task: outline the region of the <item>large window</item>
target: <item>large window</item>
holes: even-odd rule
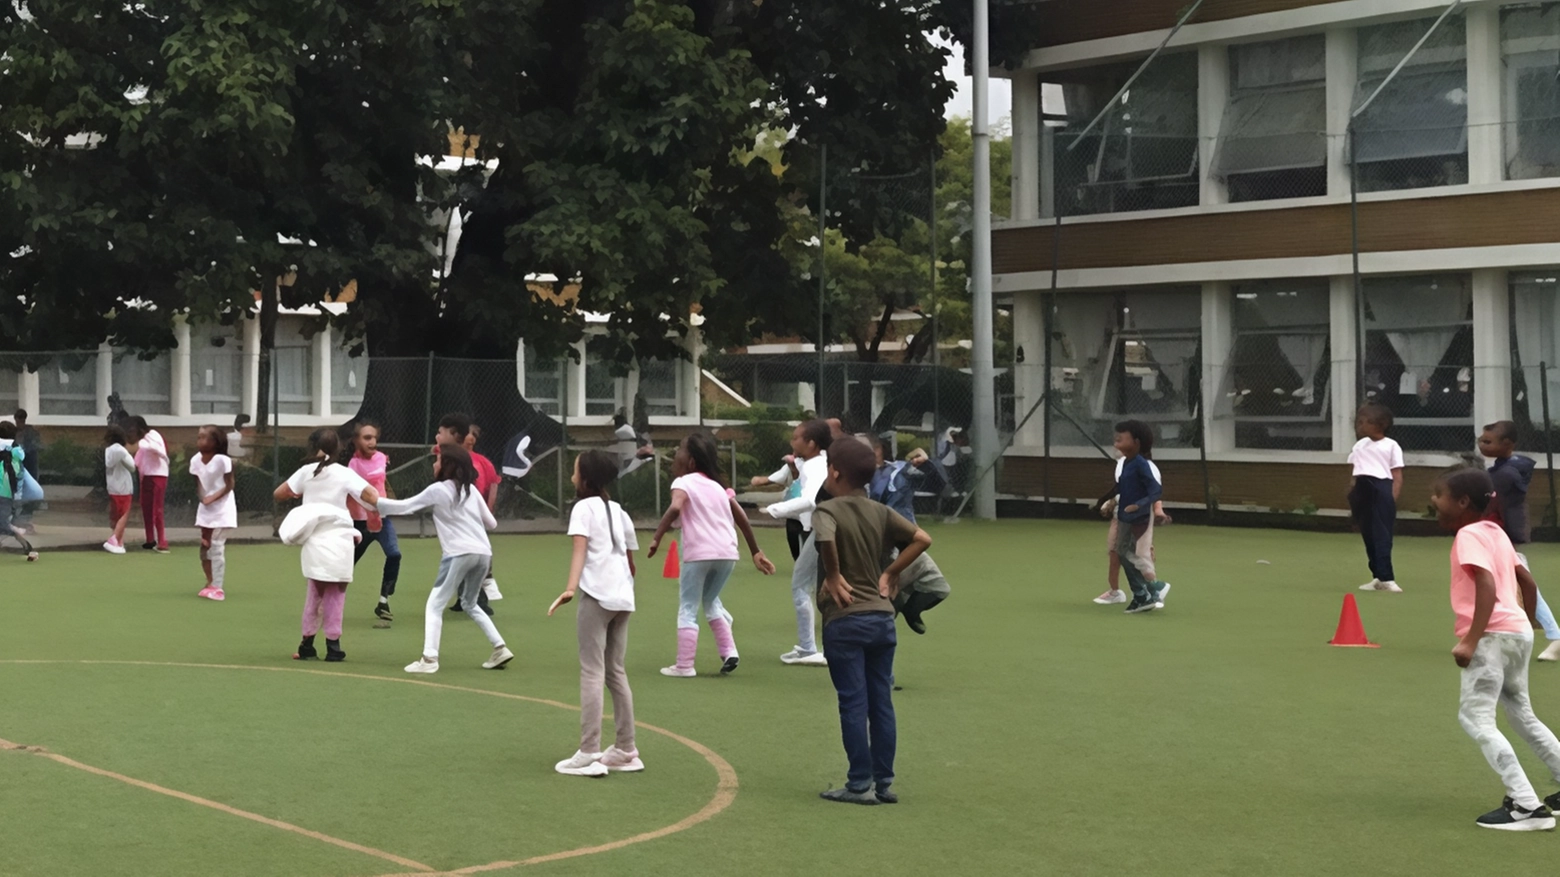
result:
[[[532,345],[523,343],[524,398],[540,412],[554,417],[561,416],[564,382],[563,361],[541,359]]]
[[[197,415],[208,414],[233,416],[242,412],[242,396],[246,371],[243,344],[243,323],[232,326],[209,324],[192,326],[190,330],[190,380],[191,412]]]
[[[606,416],[616,414],[623,406],[620,400],[619,379],[610,372],[610,363],[594,353],[588,353],[585,362],[585,414],[589,416]]]
[[[355,416],[361,407],[368,374],[369,359],[365,351],[356,356],[350,356],[348,347],[336,346],[331,351],[331,408],[337,415]]]
[[[39,413],[45,415],[95,415],[97,411],[97,353],[60,354],[39,369]],[[131,409],[132,414],[140,413]]]
[[[1154,428],[1159,446],[1194,446],[1201,440],[1196,420],[1200,405],[1200,351],[1201,299],[1199,290],[1172,288],[1118,293],[1058,294],[1052,322],[1052,398],[1060,411],[1050,418],[1056,445],[1110,444],[1114,422],[1128,418],[1144,420]]]
[[[296,345],[278,346],[273,350],[273,379],[276,383],[274,393],[278,402],[277,412],[281,414],[313,414],[313,345]]]
[[[1396,190],[1467,183],[1468,177],[1466,26],[1459,13],[1443,22],[1396,76],[1355,121],[1353,141],[1361,191]],[[1361,28],[1358,34],[1358,82],[1354,106],[1362,106],[1433,25],[1433,18]]]
[[[1560,176],[1560,2],[1503,9],[1501,21],[1505,163],[1507,179],[1523,179]]]
[[[1137,68],[1138,62],[1047,74],[1049,84],[1061,85],[1062,103],[1054,138],[1055,209],[1062,215],[1100,214],[1197,205],[1199,198],[1197,107],[1198,83],[1197,54],[1192,52],[1166,55],[1155,60],[1117,104],[1080,142],[1076,137],[1105,106]]]
[[[675,416],[681,413],[679,378],[682,364],[681,360],[642,360],[639,364],[639,377],[638,392],[645,400],[648,414],[652,416]]]
[[[1510,280],[1512,309],[1513,365],[1512,385],[1514,405],[1514,419],[1525,433],[1529,427],[1544,428],[1546,424],[1552,427],[1560,418],[1560,335],[1560,269],[1540,272],[1512,273]]]
[[[1219,133],[1212,172],[1226,181],[1232,202],[1323,195],[1327,194],[1326,154],[1325,35],[1314,35],[1270,42],[1232,46],[1229,51],[1231,94]]]
[[[1220,399],[1216,400],[1218,415],[1234,417],[1236,447],[1299,450],[1331,450],[1330,424],[1329,285],[1325,280],[1295,280],[1241,284],[1233,292],[1234,349]]]
[[[117,393],[126,410],[140,414],[171,414],[171,356],[166,352],[162,352],[152,359],[143,359],[133,351],[116,348],[113,352],[112,375],[113,391]]]
[[[1474,389],[1471,285],[1468,275],[1431,275],[1365,279],[1363,285],[1361,325],[1364,331],[1363,376],[1363,400],[1381,402],[1393,410],[1397,423],[1393,434],[1407,450],[1465,451],[1470,446]]]

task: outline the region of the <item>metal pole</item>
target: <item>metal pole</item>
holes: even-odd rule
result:
[[[273,483],[280,484],[280,435],[279,412],[279,381],[276,372],[276,364],[273,347],[272,351],[267,353],[270,359],[270,380],[272,395],[271,413],[272,417],[273,451]]]
[[[434,364],[434,355],[430,350],[427,360],[425,392],[425,416],[424,420],[425,430],[425,443],[431,444],[433,439],[432,432],[432,419],[431,412]]]
[[[979,477],[971,486],[976,495],[975,516],[993,520],[996,515],[994,465],[996,453],[994,382],[994,327],[992,294],[990,140],[988,121],[989,85],[990,70],[988,0],[974,0],[972,61],[973,83],[973,215],[974,222],[972,264],[972,374],[974,385],[973,420],[971,434]]]
[[[1358,203],[1358,188],[1355,131],[1352,119],[1346,129],[1347,147],[1349,152],[1350,180],[1352,278],[1356,329],[1356,348],[1355,352],[1356,370],[1355,378],[1356,388],[1356,403],[1362,405],[1366,401],[1364,384],[1365,368],[1364,356],[1367,348],[1364,343],[1365,331],[1362,284],[1360,265]]]
[[[1082,131],[1077,134],[1073,141],[1067,148],[1071,152],[1091,130],[1103,120],[1110,111],[1130,89],[1135,82],[1202,5],[1203,0],[1196,0],[1182,15],[1173,29],[1169,32],[1150,56],[1142,63],[1128,80]],[[975,39],[977,43],[983,39],[985,28],[981,25],[984,3],[977,0],[977,20]]]
[[[1553,525],[1555,524],[1556,492],[1553,446],[1550,418],[1547,372],[1547,362],[1541,361],[1540,365],[1541,387],[1541,397],[1543,409],[1545,445],[1548,484],[1550,493],[1550,497],[1545,517]]]
[[[824,389],[824,364],[826,347],[825,334],[826,250],[827,208],[827,143],[821,145],[819,192],[819,244],[818,326],[817,341],[818,369],[814,410],[815,416],[823,416],[822,406]]]
[[[1043,365],[1044,372],[1042,397],[1046,399],[1042,420],[1043,442],[1044,446],[1043,457],[1045,461],[1042,478],[1042,486],[1044,495],[1043,516],[1048,518],[1051,514],[1050,477],[1052,440],[1051,429],[1051,405],[1048,399],[1052,386],[1053,362],[1052,333],[1051,328],[1055,313],[1055,292],[1047,292],[1042,297],[1044,338]]]
[[[1204,425],[1199,443],[1199,453],[1205,498],[1205,505],[1209,523],[1212,523],[1215,513],[1215,508],[1211,488],[1206,447],[1206,429]],[[1206,392],[1204,387],[1196,415],[1200,425],[1204,424],[1202,408],[1205,406]]]
[[[570,400],[568,381],[569,371],[567,360],[559,359],[561,393],[560,406],[560,421],[562,434],[559,447],[557,471],[557,495],[559,519],[560,523],[567,523],[566,510],[569,506],[564,489],[564,485],[566,481],[565,468],[568,464],[566,460],[568,449],[568,416]]]
[[[930,180],[932,196],[930,200],[929,223],[929,232],[931,267],[931,330],[932,334],[931,353],[931,370],[933,398],[933,413],[932,436],[934,449],[937,434],[942,421],[940,403],[940,376],[938,344],[940,329],[940,321],[938,313],[938,290],[939,278],[938,255],[938,214],[936,202],[936,159],[934,154],[931,160]]]

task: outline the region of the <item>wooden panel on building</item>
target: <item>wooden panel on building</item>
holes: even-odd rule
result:
[[[1172,28],[1188,4],[1183,0],[1053,0],[1039,6],[1033,14],[1039,25],[1034,36],[1034,47],[1039,48]],[[1206,0],[1191,22],[1206,23],[1325,4],[1328,0]]]
[[[1272,209],[1195,214],[1170,217],[1062,224],[1058,248],[1055,225],[995,230],[993,237],[994,274],[1051,271],[1053,251],[1059,251],[1060,270],[1088,269],[1243,260],[1330,256],[1351,253],[1352,228],[1349,203],[1289,208],[1276,203]],[[1359,205],[1359,239],[1362,253],[1560,242],[1560,189],[1539,189],[1364,202]]]

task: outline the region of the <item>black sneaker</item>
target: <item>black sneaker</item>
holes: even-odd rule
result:
[[[734,655],[724,659],[720,673],[722,675],[727,675],[734,671],[738,666],[739,662],[739,656]]]
[[[327,648],[327,652],[325,660],[328,662],[343,662],[346,656],[344,651],[342,651],[338,640],[327,639],[326,644]]]
[[[144,542],[142,545],[143,550],[154,550],[156,547],[156,542]]]
[[[884,785],[878,787],[875,792],[875,796],[880,803],[885,804],[898,804],[900,799],[897,794],[892,791],[890,786]]]
[[[1557,792],[1544,799],[1544,804],[1550,808],[1553,811],[1560,808],[1560,792]]]
[[[879,799],[870,789],[859,792],[844,788],[828,790],[819,794],[822,799],[835,802],[874,806],[879,803]]]
[[[1148,612],[1155,610],[1159,605],[1152,599],[1146,602],[1140,601],[1135,597],[1125,610],[1125,614],[1134,614]]]
[[[393,617],[388,603],[377,603],[374,613],[377,618],[386,621],[393,621]]]
[[[1543,804],[1531,812],[1518,807],[1509,796],[1504,799],[1501,807],[1478,818],[1475,823],[1480,827],[1508,831],[1542,831],[1553,830],[1556,826],[1556,821],[1550,808]]]
[[[913,632],[919,635],[924,635],[926,631],[925,625],[920,612],[909,611],[908,609],[902,613],[908,626]]]
[[[293,657],[294,660],[309,660],[318,658],[317,651],[313,643],[314,637],[310,636],[303,639]]]

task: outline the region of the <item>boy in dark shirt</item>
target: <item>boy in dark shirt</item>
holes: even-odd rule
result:
[[[838,698],[842,737],[849,764],[846,786],[820,793],[825,800],[871,805],[898,802],[891,787],[897,737],[892,697],[894,652],[897,644],[893,598],[897,595],[900,574],[931,545],[931,537],[895,511],[868,498],[865,490],[875,471],[874,453],[862,442],[846,437],[831,447],[825,488],[833,498],[818,505],[812,520],[820,567],[817,603],[823,622],[823,645]]]
[[[1153,436],[1151,428],[1141,421],[1129,420],[1116,424],[1114,446],[1125,460],[1117,486],[1118,500],[1116,513],[1118,522],[1117,553],[1134,597],[1124,612],[1130,614],[1152,611],[1164,607],[1164,598],[1170,589],[1169,583],[1152,580],[1146,572],[1153,569],[1152,560],[1138,555],[1139,541],[1147,530],[1153,516],[1155,504],[1161,499],[1162,489],[1147,461],[1147,455],[1152,452]]]
[[[1478,443],[1481,455],[1495,460],[1489,472],[1500,507],[1500,523],[1516,550],[1522,567],[1531,576],[1525,555],[1520,553],[1522,546],[1530,541],[1527,504],[1527,494],[1536,465],[1533,459],[1515,453],[1516,427],[1512,421],[1498,421],[1484,427]],[[1560,660],[1560,629],[1550,608],[1539,592],[1535,614],[1551,644],[1536,659],[1548,662]]]

